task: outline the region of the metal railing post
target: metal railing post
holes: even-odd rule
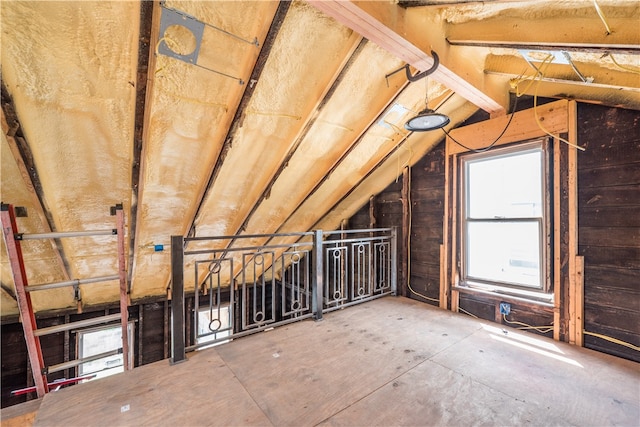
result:
[[[172,316],[171,323],[171,355],[170,364],[175,364],[186,360],[185,347],[185,320],[184,297],[184,240],[183,236],[171,236],[171,266],[172,272],[171,295],[171,312]]]
[[[392,295],[397,296],[397,233],[397,227],[393,226],[391,230],[391,248],[390,252],[391,260],[391,270],[390,275],[391,291]]]
[[[323,280],[323,234],[322,230],[314,230],[313,242],[312,271],[313,269],[312,286],[312,310],[314,314],[314,319],[318,321],[322,320],[323,312],[323,291],[324,287]]]

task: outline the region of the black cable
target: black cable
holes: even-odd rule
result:
[[[480,153],[485,152],[491,149],[506,132],[515,114],[517,107],[518,96],[516,95],[514,98],[514,103],[511,115],[505,127],[497,138],[487,146],[482,148],[476,149],[471,148],[466,146],[454,138],[443,128],[441,128],[447,137],[451,138],[455,143],[468,150],[476,153]]]

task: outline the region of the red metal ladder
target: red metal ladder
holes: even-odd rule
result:
[[[129,301],[125,260],[124,221],[124,212],[121,203],[111,208],[111,215],[116,215],[116,228],[110,230],[59,232],[28,234],[18,233],[13,205],[1,203],[0,217],[10,265],[15,286],[16,297],[38,398],[49,392],[48,374],[66,369],[119,352],[118,350],[93,356],[89,358],[74,360],[51,366],[45,366],[40,343],[40,336],[120,320],[122,329],[122,349],[124,370],[130,370],[128,355],[128,309]],[[92,236],[98,235],[117,235],[118,275],[73,280],[29,286],[20,243],[22,240]],[[38,329],[31,301],[30,292],[56,288],[108,281],[119,279],[120,295],[120,313],[114,314]]]

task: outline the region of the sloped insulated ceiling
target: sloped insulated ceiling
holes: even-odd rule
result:
[[[168,1],[163,3],[131,1],[5,1],[0,4],[2,31],[2,202],[25,207],[30,216],[18,219],[18,228],[24,233],[115,228],[115,218],[109,215],[109,207],[122,202],[126,215],[130,287],[132,299],[165,295],[170,279],[170,235],[233,235],[333,229],[386,186],[442,139],[442,132],[408,133],[402,124],[426,105],[450,116],[454,128],[481,107],[495,116],[509,109],[509,93],[568,98],[640,110],[640,83],[638,69],[640,6],[634,1],[600,0],[604,18],[598,14],[592,2],[576,1],[397,2],[273,1]],[[115,238],[101,237],[22,242],[29,284],[116,274],[117,268]],[[32,294],[36,311],[117,301],[117,282],[109,281],[82,286],[79,296],[70,287]],[[573,64],[550,63],[539,76],[521,53],[522,46],[551,50],[561,46],[569,51]],[[16,313],[12,277],[2,243],[2,316]],[[403,72],[390,74],[409,63],[415,73],[432,65],[431,50],[438,52],[441,65],[432,77],[410,84]],[[202,27],[201,37],[174,26],[160,33],[163,10]],[[180,59],[200,46],[193,64]],[[593,81],[581,81],[572,66]],[[155,245],[165,245],[165,251],[155,252]]]

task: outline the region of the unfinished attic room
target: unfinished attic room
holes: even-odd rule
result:
[[[2,139],[1,172],[1,426],[519,426],[523,425],[640,426],[640,2],[633,0],[338,1],[334,0],[280,1],[7,1],[0,2]]]

